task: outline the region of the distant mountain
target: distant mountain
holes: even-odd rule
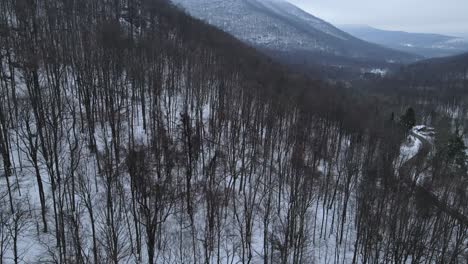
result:
[[[468,51],[468,40],[459,37],[436,34],[416,33],[411,33],[400,31],[390,31],[378,29],[365,25],[340,25],[341,29],[358,38],[390,48],[420,55],[428,58],[450,56],[462,53]]]
[[[283,0],[172,0],[175,4],[179,5],[192,15],[220,28],[230,33],[240,39],[254,46],[267,50],[271,53],[280,52],[282,57],[288,57],[292,53],[301,58],[305,56],[316,63],[319,59],[324,63],[339,65],[350,60],[357,61],[388,63],[404,63],[416,61],[418,56],[382,47],[359,39],[310,14]]]

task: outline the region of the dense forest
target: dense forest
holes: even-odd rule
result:
[[[357,84],[357,89],[310,80],[285,68],[225,33],[188,16],[164,0],[1,0],[0,9],[0,263],[373,263],[465,263],[468,256],[468,180],[464,137],[466,130],[466,78],[460,81],[453,93],[437,96],[449,88],[414,84],[410,78],[402,77]],[[417,123],[435,127],[435,133],[425,138],[413,128]],[[412,154],[402,151],[418,140],[422,145]]]

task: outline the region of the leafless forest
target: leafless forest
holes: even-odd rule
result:
[[[291,72],[221,31],[192,18],[163,0],[0,0],[0,263],[378,263],[468,263],[468,180],[463,136],[467,117],[462,90],[467,88],[466,78],[438,83],[452,85],[455,96],[437,97],[432,95],[449,89],[422,91],[413,79],[383,81],[370,93],[363,89],[354,93],[342,86],[315,81]],[[411,157],[402,156],[401,147],[412,134],[411,127],[420,123],[435,127],[436,133],[434,140],[424,140],[420,149]],[[391,92],[408,86],[416,87],[403,97]]]

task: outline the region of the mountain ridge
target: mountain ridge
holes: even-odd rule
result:
[[[390,48],[402,51],[421,55],[427,58],[451,56],[459,54],[468,51],[468,41],[463,39],[463,37],[430,33],[415,33],[397,30],[385,30],[366,25],[356,25],[351,24],[347,25],[338,25],[339,28],[357,37],[365,40],[374,43]]]
[[[419,57],[405,52],[397,51],[361,40],[337,28],[325,21],[310,14],[289,2],[274,0],[263,1],[253,0],[222,1],[216,0],[173,0],[174,3],[182,7],[192,15],[222,29],[244,41],[257,47],[282,51],[303,51],[318,52],[339,57],[377,61],[388,63],[406,63],[416,61]]]

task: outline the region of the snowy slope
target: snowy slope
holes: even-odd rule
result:
[[[378,60],[390,62],[405,62],[414,60],[418,57],[401,52],[396,51],[363,41],[352,36],[347,33],[283,0],[173,0],[174,3],[182,7],[190,14],[222,29],[250,44],[264,48],[283,51],[289,51],[302,50],[343,57]]]

